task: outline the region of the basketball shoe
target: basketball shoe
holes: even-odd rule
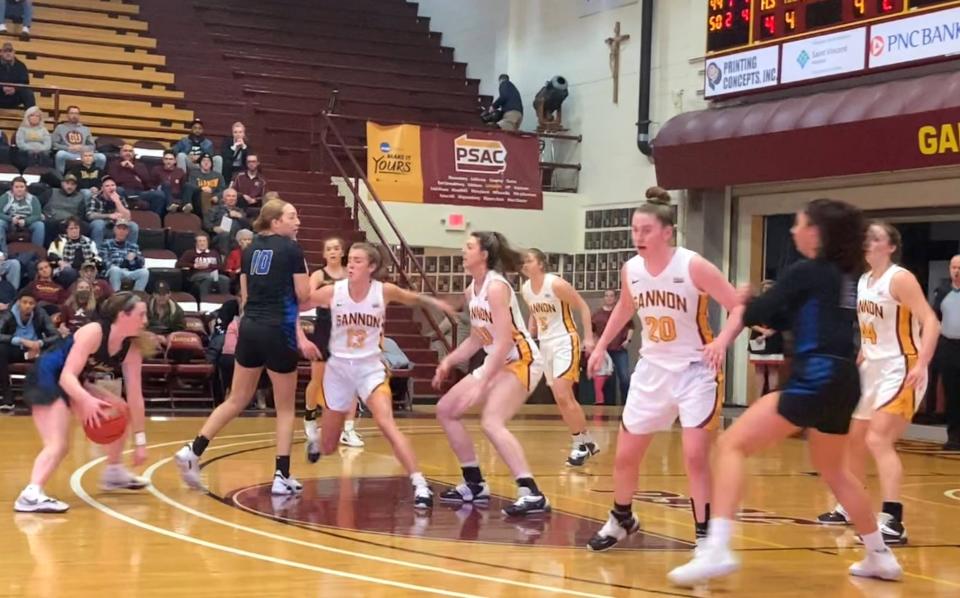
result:
[[[639,531],[640,524],[632,512],[627,520],[621,521],[611,512],[606,523],[588,542],[587,547],[590,551],[601,552],[610,549],[618,543],[633,534]]]

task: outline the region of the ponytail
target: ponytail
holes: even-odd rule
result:
[[[481,249],[488,253],[487,262],[488,269],[503,272],[514,272],[519,271],[523,260],[522,255],[511,247],[506,238],[500,232],[486,231],[478,231],[470,233],[478,242]]]

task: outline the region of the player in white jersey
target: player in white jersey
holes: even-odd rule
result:
[[[894,445],[912,419],[924,395],[927,384],[927,370],[936,348],[940,327],[936,315],[925,299],[921,286],[912,273],[896,264],[902,249],[902,240],[896,228],[884,222],[872,222],[867,233],[866,261],[871,269],[860,278],[858,285],[857,308],[861,342],[860,355],[861,397],[850,427],[848,449],[850,467],[853,474],[866,486],[866,458],[868,450],[875,460],[883,496],[882,510],[878,518],[878,526],[887,544],[906,544],[907,536],[903,523],[903,509],[899,494],[902,477],[902,464]],[[833,511],[819,515],[819,522],[826,524],[848,524],[850,519],[839,503]]]
[[[414,508],[430,508],[433,503],[433,494],[420,470],[410,441],[399,429],[393,417],[392,398],[382,352],[382,345],[387,303],[431,305],[455,316],[455,311],[446,304],[428,296],[420,295],[374,279],[374,275],[381,267],[381,253],[369,243],[355,243],[348,253],[347,278],[313,291],[310,298],[313,305],[330,309],[332,322],[329,346],[330,354],[322,380],[324,408],[321,417],[320,452],[330,455],[336,448],[347,415],[353,407],[354,397],[358,395],[370,411],[376,424],[391,445],[398,460],[407,472],[414,487]]]
[[[607,522],[588,542],[589,550],[605,551],[640,528],[632,512],[632,499],[637,486],[639,465],[656,432],[670,429],[678,416],[681,422],[684,462],[688,478],[697,540],[705,536],[709,513],[710,488],[709,451],[722,407],[721,367],[727,347],[742,329],[742,309],[734,288],[715,266],[693,251],[670,244],[675,230],[668,192],[655,186],[647,191],[648,202],[633,213],[632,236],[638,255],[630,259],[621,270],[621,296],[587,364],[591,375],[599,369],[611,338],[637,313],[642,324],[642,345],[623,413],[614,466],[614,507]],[[707,319],[707,305],[711,297],[730,312],[720,336],[714,340]]]
[[[482,347],[487,354],[481,366],[455,384],[437,403],[437,416],[460,463],[464,482],[441,494],[441,500],[461,502],[489,500],[490,491],[482,475],[473,442],[462,421],[464,414],[475,405],[482,405],[481,426],[485,434],[508,466],[518,485],[518,499],[502,511],[508,516],[521,516],[550,511],[549,503],[536,484],[520,443],[505,426],[536,386],[543,374],[539,352],[523,321],[515,293],[500,271],[518,269],[521,256],[511,249],[505,238],[497,232],[473,232],[467,239],[463,252],[463,267],[474,278],[465,293],[471,321],[471,336],[440,362],[433,382],[435,388],[439,388],[454,365],[466,361]]]
[[[528,330],[537,337],[547,383],[550,387],[563,419],[572,435],[572,447],[566,462],[568,466],[582,466],[587,459],[600,451],[588,430],[584,411],[574,396],[573,385],[579,381],[581,349],[580,340],[573,317],[573,307],[578,311],[584,328],[583,351],[589,354],[595,344],[593,336],[589,306],[571,285],[561,277],[546,272],[547,262],[546,255],[538,249],[530,249],[525,253],[522,272],[529,279],[521,286],[521,293],[530,311]]]

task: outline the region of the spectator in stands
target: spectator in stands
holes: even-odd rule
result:
[[[113,230],[115,221],[122,219],[128,222],[130,242],[137,244],[139,228],[135,222],[130,222],[131,215],[126,200],[118,191],[116,181],[110,177],[104,177],[101,182],[101,188],[99,193],[91,197],[87,203],[86,217],[90,227],[90,236],[98,248],[102,248],[107,229]]]
[[[238,205],[238,192],[231,187],[223,191],[222,202],[212,207],[204,216],[204,224],[206,229],[213,234],[213,246],[223,255],[227,255],[230,250],[232,240],[239,230],[252,227],[246,214]]]
[[[232,181],[235,175],[242,170],[247,162],[247,159],[251,151],[246,135],[245,125],[241,122],[235,122],[232,127],[232,137],[224,139],[220,154],[222,166],[222,172],[225,181]]]
[[[246,158],[246,170],[237,174],[230,185],[236,190],[242,200],[241,205],[251,217],[255,217],[259,212],[263,196],[266,192],[267,183],[260,173],[258,156],[251,154]]]
[[[0,49],[0,93],[0,108],[15,108],[19,107],[28,108],[35,106],[36,102],[33,91],[27,87],[13,87],[9,85],[1,85],[6,84],[29,85],[29,73],[25,65],[16,58],[13,46],[10,42],[5,42]]]
[[[614,364],[614,372],[617,378],[621,401],[625,402],[628,394],[631,373],[628,349],[634,332],[634,323],[632,319],[613,337],[608,347],[608,352]],[[591,324],[596,339],[602,334],[609,320],[611,314],[619,299],[617,291],[608,289],[604,293],[602,307],[593,313]],[[615,400],[610,404],[616,404]]]
[[[81,113],[79,107],[72,105],[67,108],[67,121],[57,125],[53,133],[53,148],[56,153],[55,158],[56,169],[58,173],[63,174],[68,160],[80,160],[83,152],[87,151],[94,152],[94,159],[97,166],[102,169],[106,164],[106,156],[102,153],[96,152],[95,140],[90,129],[81,123]]]
[[[43,209],[44,224],[46,229],[44,245],[51,243],[64,231],[64,224],[70,218],[83,219],[84,211],[84,197],[77,189],[77,177],[71,173],[64,176],[60,187],[53,190],[49,199]]]
[[[113,295],[113,290],[109,283],[104,279],[98,278],[99,266],[99,262],[90,261],[83,264],[80,270],[80,278],[67,292],[73,294],[81,283],[85,282],[90,285],[93,290],[94,296],[98,304]]]
[[[69,172],[77,178],[77,186],[85,201],[89,201],[92,196],[98,194],[101,185],[101,181],[105,173],[105,169],[96,164],[95,152],[86,150],[81,153],[81,164]]]
[[[53,277],[53,268],[51,264],[48,260],[38,260],[36,267],[37,271],[36,278],[24,288],[30,290],[41,306],[48,305],[59,306],[65,299],[65,290]],[[48,309],[49,314],[54,312]]]
[[[30,26],[32,25],[33,11],[33,0],[9,0],[10,3],[19,4],[21,7],[21,17],[22,25],[20,35],[21,39],[25,40],[29,40],[30,34]],[[8,0],[0,0],[0,34],[4,34],[8,32],[5,21],[7,16],[7,6]]]
[[[17,151],[12,154],[11,161],[21,171],[31,166],[51,167],[53,162],[50,156],[52,137],[46,127],[42,110],[35,105],[26,110],[21,124],[16,133],[16,143]]]
[[[114,231],[114,238],[106,241],[103,245],[101,251],[101,258],[106,269],[106,276],[115,292],[120,291],[124,280],[132,280],[134,291],[144,291],[149,278],[149,271],[145,266],[145,260],[138,246],[127,238],[130,233],[128,220],[118,219],[115,224]]]
[[[81,234],[81,222],[79,218],[70,217],[63,224],[64,233],[56,238],[50,245],[47,252],[48,258],[54,261],[57,265],[53,278],[64,287],[70,287],[77,279],[83,265],[91,262],[96,263],[99,259],[96,246],[91,239]]]
[[[187,182],[183,192],[184,211],[191,211],[187,208],[189,204],[201,217],[205,215],[211,206],[219,202],[219,198],[226,186],[225,182],[221,174],[213,169],[212,158],[205,154],[200,159],[198,169],[191,170],[188,175]]]
[[[201,155],[214,155],[214,146],[212,141],[203,135],[204,131],[203,124],[199,118],[195,118],[191,125],[191,133],[177,142],[172,149],[177,155],[177,166],[188,173],[198,168]],[[222,159],[219,155],[212,159],[214,170],[218,173],[222,172]]]
[[[172,332],[184,330],[186,328],[184,311],[171,296],[171,290],[166,282],[161,281],[157,285],[154,293],[149,300],[147,305],[148,329],[152,332],[159,335],[166,335]]]
[[[96,319],[98,304],[91,284],[87,281],[81,279],[75,286],[73,291],[61,307],[61,321],[60,330],[61,334],[69,334],[74,332],[82,326]]]
[[[239,277],[242,265],[242,251],[253,242],[254,234],[250,229],[244,229],[237,232],[235,238],[238,246],[231,250],[225,262],[224,271],[230,279],[230,292],[236,294],[239,288]]]
[[[151,175],[146,165],[136,159],[133,144],[124,144],[121,148],[119,157],[111,162],[107,168],[107,175],[115,180],[119,191],[130,203],[134,197],[141,203],[149,205],[150,210],[162,217],[166,212],[166,194],[151,188]]]
[[[509,131],[518,131],[523,117],[523,109],[522,100],[519,92],[515,85],[511,82],[507,74],[501,74],[499,77],[499,96],[493,103],[491,108],[494,110],[502,110],[503,116],[498,125],[501,129]]]
[[[182,192],[186,177],[186,173],[176,165],[176,154],[171,150],[166,150],[163,155],[162,162],[151,170],[151,180],[155,191],[161,192],[164,196],[164,202],[167,211],[179,211],[182,205]]]
[[[195,248],[184,252],[177,264],[179,268],[184,269],[187,279],[197,291],[197,297],[201,301],[216,288],[216,292],[220,293],[220,256],[218,252],[209,248],[209,239],[206,233],[198,232],[195,238]]]
[[[29,231],[31,235],[31,242],[42,247],[44,242],[45,229],[39,200],[27,191],[27,184],[25,178],[17,176],[12,181],[11,189],[0,196],[0,251],[7,253],[7,237],[12,233],[24,231]]]
[[[36,359],[43,349],[61,338],[50,317],[44,309],[37,309],[37,299],[27,288],[20,292],[17,302],[8,310],[0,314],[0,389],[2,389],[2,400],[0,408],[7,410],[14,408],[10,387],[9,363],[22,363]]]
[[[15,296],[16,291],[20,288],[22,266],[19,260],[15,258],[7,256],[4,252],[0,252],[0,304],[9,304]],[[12,290],[12,295],[8,295],[6,289],[7,284]],[[5,305],[4,307],[0,307],[0,311],[6,309]]]

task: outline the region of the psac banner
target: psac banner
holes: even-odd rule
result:
[[[380,199],[390,201],[542,210],[542,194],[539,169],[539,143],[535,137],[510,135],[495,131],[468,131],[411,125],[384,126],[373,122],[367,122],[368,170],[367,175]]]

